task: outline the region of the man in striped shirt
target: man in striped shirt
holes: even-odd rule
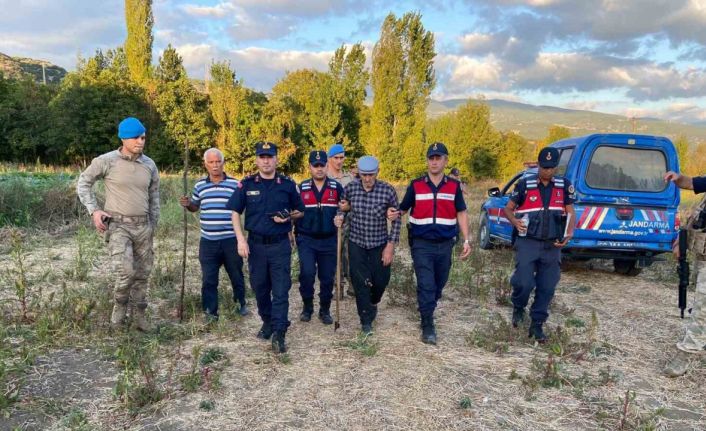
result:
[[[238,186],[238,181],[226,175],[224,171],[224,157],[222,152],[215,148],[210,148],[204,154],[204,163],[208,175],[197,182],[194,187],[191,199],[186,196],[180,197],[180,204],[192,212],[200,210],[200,221],[201,235],[199,253],[199,259],[202,270],[202,305],[206,321],[218,320],[218,284],[220,267],[224,266],[232,284],[234,301],[240,303],[239,313],[243,316],[249,314],[245,298],[245,286],[243,272],[243,260],[237,252],[237,244],[231,217],[231,211],[225,207],[229,199]]]

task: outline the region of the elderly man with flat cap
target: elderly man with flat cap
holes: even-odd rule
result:
[[[573,236],[575,221],[575,215],[573,204],[576,198],[574,187],[566,178],[554,174],[560,158],[557,148],[545,147],[540,151],[538,159],[538,174],[527,176],[519,180],[504,210],[506,216],[514,226],[515,270],[511,278],[513,311],[512,318],[513,327],[517,327],[524,321],[525,311],[530,295],[534,290],[534,299],[530,312],[531,321],[529,329],[529,337],[533,337],[538,343],[544,343],[548,340],[543,330],[543,325],[548,317],[548,309],[554,295],[556,286],[560,279],[561,248],[567,244]]]
[[[123,144],[120,148],[93,159],[88,168],[81,173],[77,185],[77,193],[82,203],[87,209],[97,230],[105,235],[116,280],[114,291],[114,304],[110,322],[112,329],[119,329],[125,324],[129,300],[133,300],[132,321],[139,331],[148,331],[150,327],[146,317],[148,280],[153,264],[153,238],[160,212],[159,191],[159,173],[153,160],[143,154],[146,137],[146,129],[138,119],[129,116],[118,125],[118,136]],[[106,200],[103,210],[99,208],[93,188],[94,183],[100,179],[104,181]]]
[[[303,216],[304,207],[294,181],[277,171],[277,146],[270,142],[258,142],[256,146],[256,162],[258,173],[244,178],[238,185],[238,189],[230,196],[227,206],[232,212],[232,221],[237,240],[237,248],[240,256],[248,259],[248,264],[251,286],[255,292],[258,311],[263,323],[257,337],[264,340],[272,338],[271,345],[274,353],[286,353],[285,336],[290,323],[288,318],[289,304],[289,291],[291,287],[291,246],[288,235],[292,227],[291,220]],[[246,240],[241,223],[242,213],[245,217],[245,229],[249,232]]]
[[[395,244],[399,243],[401,221],[397,218],[388,228],[387,209],[399,207],[396,190],[390,184],[377,179],[380,164],[374,156],[364,156],[359,159],[358,164],[360,179],[352,182],[344,189],[344,206],[349,206],[350,233],[349,240],[349,252],[351,279],[355,292],[357,308],[362,332],[367,335],[372,334],[372,325],[376,318],[379,304],[390,279]]]

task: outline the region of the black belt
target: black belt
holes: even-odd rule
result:
[[[297,232],[297,236],[298,235],[309,237],[315,239],[326,239],[334,237],[337,233],[327,233],[323,234],[309,233]]]
[[[248,242],[252,241],[253,243],[262,244],[275,244],[280,242],[288,238],[288,233],[272,235],[263,235],[255,234],[250,232],[248,235]]]
[[[414,242],[415,241],[424,241],[438,244],[447,242],[452,241],[455,239],[453,238],[448,238],[434,239],[430,239],[419,237],[413,237]]]

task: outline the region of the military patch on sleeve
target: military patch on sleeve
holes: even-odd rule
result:
[[[575,191],[574,185],[572,183],[568,188],[568,192],[569,194],[573,194]]]

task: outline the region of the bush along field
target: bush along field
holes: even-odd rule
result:
[[[247,294],[253,313],[243,318],[236,313],[229,282],[222,271],[220,295],[221,320],[208,324],[201,317],[197,214],[189,214],[184,313],[182,323],[177,316],[181,283],[183,211],[176,201],[183,191],[180,175],[163,175],[161,195],[162,216],[155,238],[155,265],[150,280],[149,311],[154,330],[145,334],[134,331],[110,332],[108,323],[112,302],[112,277],[104,240],[95,231],[75,195],[76,172],[1,172],[0,184],[0,430],[235,429],[400,429],[597,430],[702,429],[706,419],[706,360],[696,359],[686,377],[674,380],[660,375],[683,329],[678,315],[674,261],[659,262],[634,279],[614,274],[610,262],[565,262],[547,326],[551,341],[540,347],[527,338],[527,327],[513,329],[509,321],[513,251],[504,248],[482,251],[475,247],[469,259],[454,261],[449,281],[436,313],[438,346],[422,345],[416,304],[416,281],[405,235],[396,250],[392,280],[381,305],[373,336],[361,337],[353,297],[341,301],[341,327],[337,332],[315,319],[307,323],[299,322],[298,259],[293,255],[288,354],[272,355],[269,344],[254,338],[260,323],[251,289]],[[488,184],[472,185],[468,199],[472,237],[476,240],[478,212]]]

